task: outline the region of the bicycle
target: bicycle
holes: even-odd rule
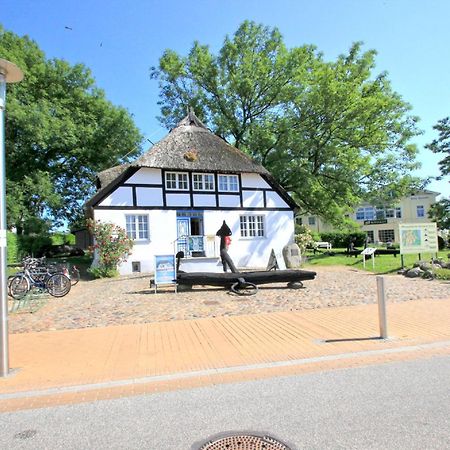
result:
[[[24,260],[24,267],[23,271],[15,275],[8,281],[9,295],[15,299],[21,299],[32,289],[37,289],[43,292],[47,292],[54,297],[64,297],[70,290],[72,285],[69,277],[60,271],[52,273],[46,266],[38,266],[43,260],[29,259]]]
[[[62,273],[67,276],[70,280],[72,286],[76,285],[80,280],[80,272],[76,265],[71,265],[69,270],[65,264],[61,265],[59,265],[55,263],[52,263],[48,265],[43,265],[48,268],[51,273]]]

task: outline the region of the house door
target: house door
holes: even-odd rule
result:
[[[190,234],[190,218],[186,217],[177,217],[177,251],[183,251],[186,257],[188,255],[188,241]]]
[[[186,256],[204,256],[203,211],[179,211],[177,214],[177,251],[183,251]]]

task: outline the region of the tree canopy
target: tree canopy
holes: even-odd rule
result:
[[[441,230],[450,230],[450,199],[444,198],[439,201],[431,206],[428,212],[428,217],[437,223],[437,227]]]
[[[418,167],[416,160],[417,149],[409,140],[419,133],[416,126],[417,118],[409,115],[411,107],[392,89],[386,73],[374,75],[376,51],[363,52],[361,43],[354,43],[347,53],[330,62],[325,61],[323,56],[314,46],[305,45],[288,49],[277,29],[246,21],[238,29],[232,37],[227,36],[218,54],[213,54],[208,46],[195,42],[187,56],[181,56],[172,50],[166,50],[160,59],[158,67],[151,67],[151,77],[159,82],[160,89],[161,123],[170,129],[183,117],[188,106],[193,107],[197,114],[213,131],[263,164],[286,189],[291,192],[302,210],[320,215],[334,222],[341,220],[344,213],[363,199],[384,203],[390,202],[418,186],[419,181],[410,175],[412,170]]]
[[[426,147],[435,153],[442,153],[447,155],[439,162],[439,166],[441,171],[442,176],[449,175],[450,173],[450,117],[446,117],[446,118],[439,120],[437,124],[432,128],[439,132],[438,138],[434,140],[429,144]]]
[[[21,37],[0,28],[0,54],[20,67],[25,74],[22,82],[8,86],[5,131],[8,226],[15,226],[20,230],[29,219],[50,217],[55,221],[74,222],[83,213],[82,204],[95,189],[95,173],[131,159],[140,153],[141,136],[128,111],[121,107],[115,106],[107,100],[103,91],[97,87],[89,69],[82,64],[71,65],[62,59],[47,59],[36,43],[26,36]]]

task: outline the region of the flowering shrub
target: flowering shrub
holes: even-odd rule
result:
[[[111,277],[117,275],[117,266],[122,262],[124,262],[130,253],[133,246],[133,241],[127,235],[124,229],[114,224],[88,219],[87,226],[93,235],[95,240],[93,248],[97,253],[99,258],[99,266],[89,270],[96,277]]]
[[[302,255],[304,253],[307,247],[313,247],[314,245],[314,238],[312,233],[310,229],[305,226],[301,225],[302,226],[297,226],[296,230],[295,241],[299,247],[301,251]]]

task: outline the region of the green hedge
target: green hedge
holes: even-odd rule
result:
[[[75,237],[73,234],[65,233],[57,233],[50,235],[45,234],[41,235],[18,235],[9,231],[7,233],[7,263],[12,264],[20,262],[26,255],[37,257],[41,257],[45,249],[53,245],[61,245],[65,244],[70,245],[75,245]]]
[[[334,248],[346,248],[353,239],[356,247],[364,245],[366,238],[366,233],[361,231],[362,232],[324,232],[320,233],[321,241],[330,242]]]
[[[9,231],[7,231],[7,264],[14,264],[20,261],[19,253],[19,250],[18,239],[16,234]]]
[[[63,244],[71,245],[75,245],[75,235],[68,233],[64,233],[58,232],[60,233],[54,233],[51,235],[52,245],[65,245]]]
[[[19,257],[22,258],[25,256],[41,257],[43,253],[43,249],[52,245],[52,240],[50,236],[46,235],[17,235],[18,240],[19,252]]]

